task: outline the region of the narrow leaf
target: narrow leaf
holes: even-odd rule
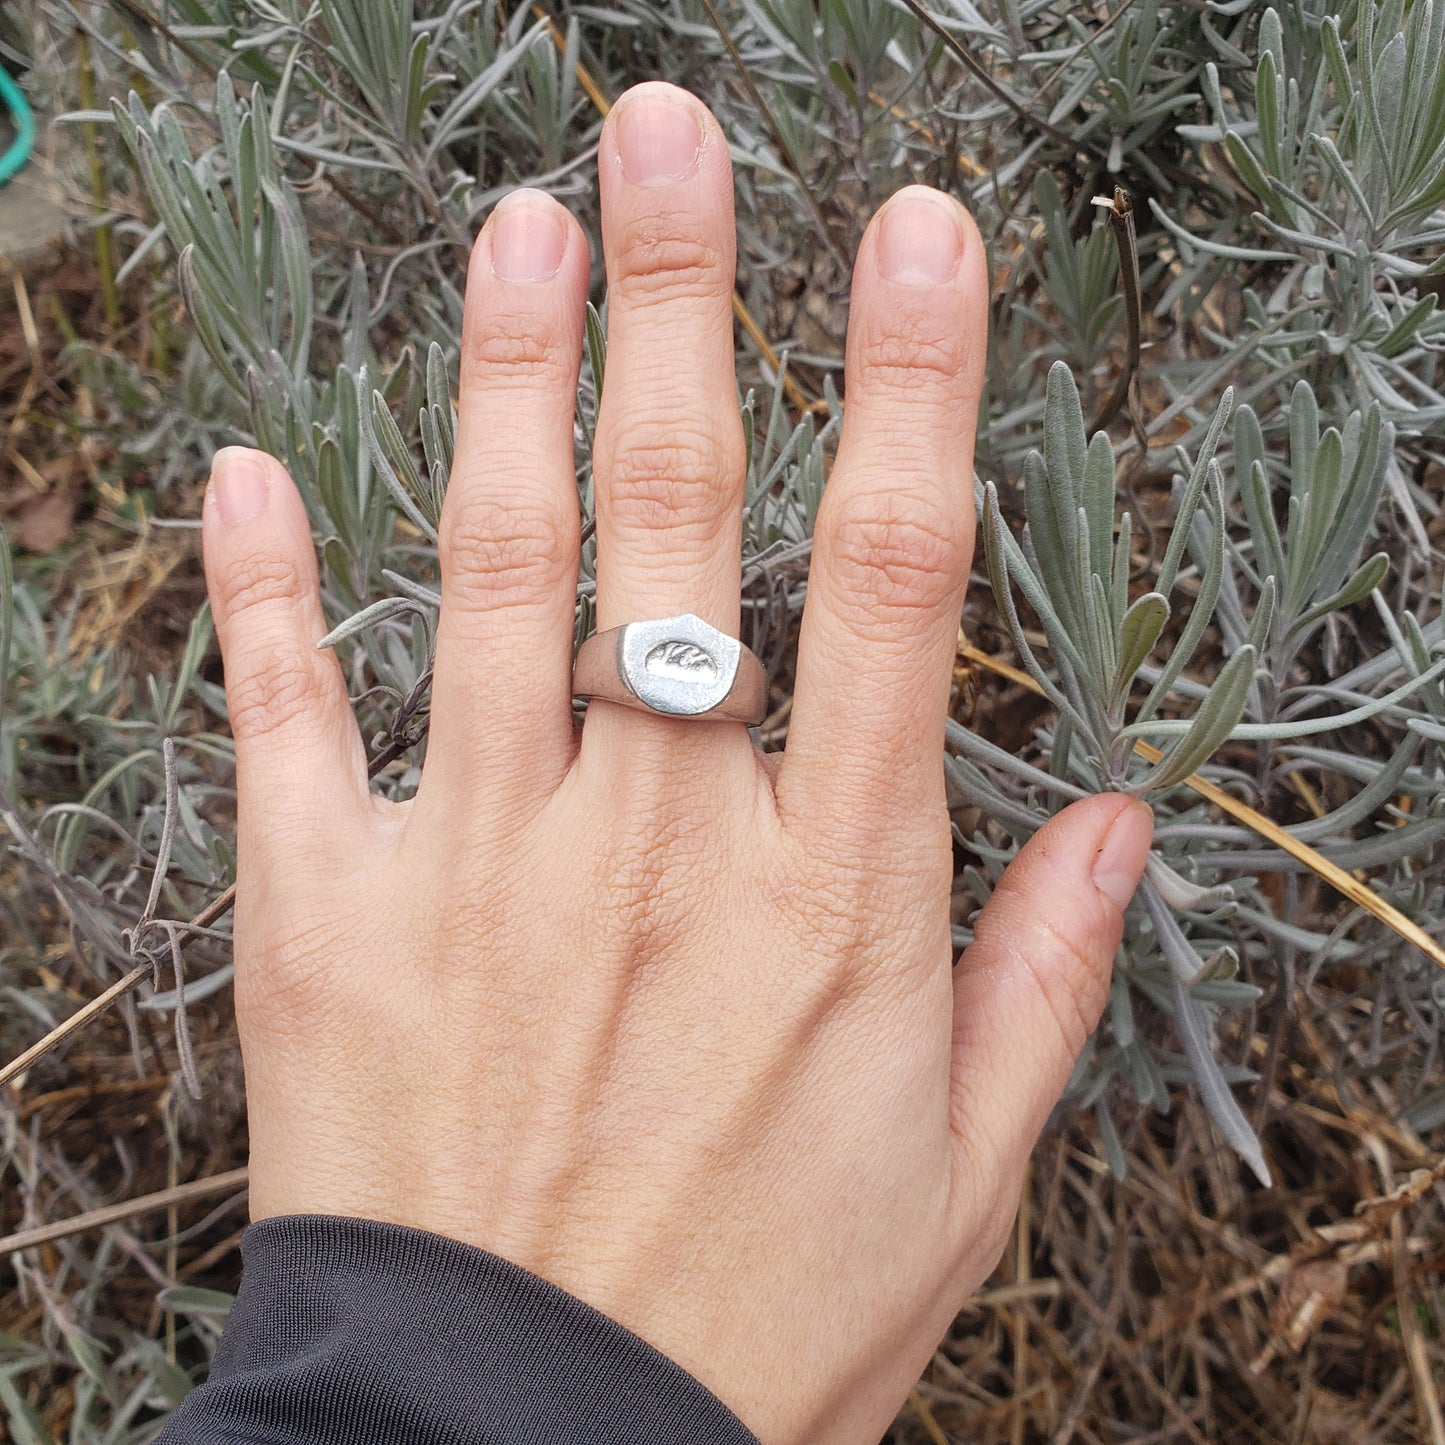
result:
[[[1215,680],[1185,734],[1165,755],[1156,767],[1138,786],[1140,790],[1172,787],[1198,770],[1228,738],[1240,720],[1252,680],[1257,656],[1254,646],[1245,645],[1229,659]]]

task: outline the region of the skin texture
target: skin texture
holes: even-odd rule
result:
[[[577,730],[569,699],[578,538],[572,423],[589,263],[584,233],[555,200],[526,191],[501,202],[478,239],[467,280],[457,456],[441,524],[442,592],[428,753],[418,794],[402,805],[374,796],[340,668],[326,650],[313,544],[300,496],[277,462],[237,448],[218,455],[204,510],[205,558],[236,744],[239,811],[236,999],[248,1077],[253,1218],[308,1211],[395,1220],[474,1243],[548,1278],[640,1334],[711,1388],[765,1443],[877,1441],[960,1306],[1001,1253],[1028,1153],[1102,1007],[1122,918],[1150,844],[1149,810],[1118,796],[1077,803],[1042,828],[1005,876],[956,971],[949,945],[950,838],[940,757],[955,638],[973,549],[972,452],[985,349],[987,285],[979,234],[954,200],[909,186],[872,218],[856,259],[847,346],[846,425],[818,524],[787,754],[764,761],[741,724],[670,720],[598,701]],[[609,357],[596,446],[600,627],[688,610],[737,635],[743,455],[733,368],[734,231],[730,163],[718,125],[693,96],[652,82],[627,93],[606,122],[598,153],[610,311]]]

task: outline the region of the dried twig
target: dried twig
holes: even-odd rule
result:
[[[1127,400],[1130,404],[1130,421],[1140,448],[1140,456],[1147,454],[1147,432],[1143,424],[1137,389],[1141,352],[1141,295],[1134,210],[1128,191],[1116,185],[1112,197],[1095,197],[1093,204],[1107,208],[1118,250],[1120,286],[1125,300],[1126,342],[1123,368],[1113,390],[1101,407],[1090,428],[1091,433],[1102,430],[1109,425]]]
[[[964,46],[943,26],[939,20],[915,0],[902,0],[908,9],[936,35],[962,65],[1022,122],[1061,145],[1067,153],[1092,157],[1090,149],[1080,143],[1077,137],[1071,136],[1031,112],[996,81]]]
[[[243,1167],[203,1179],[110,1205],[70,1218],[20,1231],[0,1240],[0,1257],[146,1214],[224,1193],[245,1189],[248,1183],[248,1169]]]

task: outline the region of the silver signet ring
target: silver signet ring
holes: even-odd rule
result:
[[[767,678],[761,662],[749,648],[690,613],[673,617],[631,623],[590,636],[578,651],[574,671],[573,696],[601,699],[668,716],[739,721],[755,726],[766,713]]]

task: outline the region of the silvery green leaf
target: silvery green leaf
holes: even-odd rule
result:
[[[1285,175],[1288,169],[1281,145],[1282,108],[1279,97],[1279,68],[1270,50],[1263,49],[1259,58],[1256,80],[1256,111],[1259,130],[1259,139],[1265,167],[1274,175]]]
[[[1306,491],[1296,491],[1290,500],[1299,502],[1298,516],[1291,516],[1288,557],[1293,588],[1287,588],[1287,595],[1300,596],[1308,587],[1322,554],[1333,523],[1337,520],[1342,490],[1344,457],[1341,434],[1335,427],[1328,427],[1320,439]]]
[[[1207,485],[1214,481],[1223,482],[1219,466],[1213,455],[1232,406],[1232,391],[1226,393],[1212,423],[1204,444],[1183,490],[1172,526],[1171,534],[1155,585],[1155,589],[1168,596],[1174,585],[1192,522]]]
[[[1072,525],[1066,530],[1061,530],[1053,482],[1043,457],[1035,450],[1025,456],[1022,469],[1025,499],[1026,531],[1038,558],[1037,574],[1048,593],[1055,611],[1072,628],[1077,628],[1082,608],[1076,564],[1075,532]]]
[[[408,142],[417,140],[422,115],[429,97],[429,90],[426,80],[426,71],[430,48],[430,38],[425,32],[414,36],[410,57],[404,93],[405,97],[405,113],[403,119],[403,133]]]
[[[337,537],[331,536],[324,539],[321,545],[322,556],[330,583],[337,590],[340,600],[351,608],[358,608],[362,605],[354,579],[356,569],[355,554]]]
[[[1114,1038],[1120,1046],[1126,1048],[1134,1041],[1136,1034],[1136,1022],[1127,977],[1122,970],[1116,970],[1112,976],[1108,1006],[1109,1026]]]
[[[586,344],[597,397],[602,395],[606,353],[606,333],[599,312],[592,302],[587,301],[585,318]]]
[[[381,570],[383,577],[401,592],[423,606],[435,610],[440,608],[442,599],[440,594],[427,587],[384,566]]]
[[[1164,1113],[1170,1110],[1170,1095],[1169,1090],[1149,1049],[1142,1040],[1136,1039],[1133,1044],[1123,1051],[1132,1087],[1141,1106],[1147,1108],[1152,1107]],[[1148,991],[1144,981],[1147,976],[1140,974],[1139,979],[1141,987]]]
[[[240,114],[234,85],[227,70],[223,67],[217,74],[215,89],[215,113],[220,125],[224,147],[229,158],[233,159],[239,153]]]
[[[1054,704],[1087,734],[1091,731],[1086,721],[1037,661],[1018,616],[1010,585],[1016,571],[1007,554],[1016,548],[1008,534],[1000,512],[996,489],[991,481],[985,484],[981,527],[989,576],[997,606],[1026,670]],[[1023,579],[1030,578],[1033,592],[1041,591],[1023,559],[1019,557],[1016,572],[1022,588],[1028,596],[1029,586]],[[1047,600],[1040,596],[1039,603],[1047,608]]]
[[[274,214],[278,227],[280,255],[289,305],[290,333],[286,355],[293,373],[302,371],[309,357],[312,331],[312,281],[310,273],[310,254],[305,223],[293,192],[269,181],[262,181],[262,191]]]
[[[950,784],[966,802],[978,808],[983,814],[1015,832],[1021,840],[1032,836],[1044,820],[1039,814],[1013,801],[1001,792],[996,782],[976,767],[965,766],[962,760],[945,755],[943,768]],[[971,844],[977,852],[977,842]]]
[[[226,1318],[234,1307],[235,1297],[225,1293],[192,1286],[173,1286],[161,1290],[157,1296],[158,1303],[167,1311],[185,1314],[201,1314],[220,1319]]]
[[[1173,910],[1198,912],[1210,910],[1235,898],[1235,890],[1229,882],[1208,886],[1193,883],[1185,879],[1163,860],[1157,850],[1151,850],[1146,861],[1146,874],[1165,903]]]
[[[1119,628],[1118,652],[1119,658],[1110,693],[1122,702],[1139,670],[1152,651],[1170,616],[1168,601],[1157,591],[1140,596],[1128,609]]]
[[[1232,730],[1230,737],[1236,741],[1269,741],[1277,743],[1302,737],[1313,736],[1359,725],[1387,712],[1418,692],[1426,685],[1445,675],[1445,656],[1428,670],[1381,697],[1344,712],[1305,721],[1279,721],[1255,724],[1241,723]],[[1124,736],[1152,735],[1159,737],[1179,736],[1192,729],[1193,723],[1169,721],[1152,722],[1142,725],[1137,722],[1122,730]],[[1330,696],[1330,689],[1318,689],[1318,696]]]
[[[1044,457],[1061,537],[1068,542],[1077,509],[1082,503],[1087,451],[1085,427],[1080,396],[1071,371],[1064,362],[1058,361],[1050,369],[1047,382],[1044,425],[1045,439]]]
[[[210,603],[208,598],[198,610],[189,627],[186,646],[176,673],[168,705],[161,720],[162,729],[168,734],[174,731],[177,714],[211,642],[213,631]],[[3,698],[6,640],[3,626],[0,626],[0,718],[3,718]],[[3,534],[0,534],[0,552],[4,549]]]
[[[946,735],[948,743],[975,762],[1019,779],[1030,787],[1075,801],[1083,799],[1091,795],[1073,783],[1040,769],[964,727],[950,718],[946,720]]]
[[[1132,564],[1132,521],[1130,513],[1126,509],[1120,517],[1118,536],[1114,544],[1111,581],[1112,609],[1115,616],[1122,619],[1127,612],[1130,575]]]
[[[1371,817],[1398,794],[1402,781],[1419,751],[1421,738],[1408,732],[1389,759],[1352,799],[1317,819],[1289,827],[1289,833],[1300,841],[1312,844],[1348,834],[1351,830]],[[1418,719],[1407,719],[1406,728],[1413,728]],[[1307,749],[1295,749],[1296,757],[1306,754]]]
[[[1313,486],[1320,429],[1320,415],[1314,392],[1308,382],[1301,380],[1293,387],[1289,416],[1291,484],[1291,494],[1302,497]]]
[[[1159,951],[1168,965],[1174,978],[1189,985],[1199,974],[1201,960],[1147,868],[1146,875],[1139,887],[1137,895],[1149,917]]]
[[[1007,565],[1006,577],[1014,581],[1039,618],[1060,669],[1071,669],[1078,676],[1088,676],[1089,669],[1081,649],[1075,642],[1038,575],[1003,523],[995,492],[990,489],[995,525],[994,532],[999,555]],[[1005,580],[1004,589],[1008,597],[1007,606],[1017,628],[1015,642],[1022,656],[1028,646]],[[999,583],[994,580],[996,597]]]
[[[380,623],[410,613],[420,615],[426,623],[427,615],[423,607],[409,597],[381,598],[344,621],[315,644],[318,650],[331,647]]]
[[[428,459],[441,474],[441,486],[437,491],[437,507],[439,516],[441,498],[454,461],[457,413],[452,403],[449,374],[445,354],[440,345],[433,341],[429,346],[426,365],[426,412],[430,415],[432,438]]]
[[[1320,25],[1320,34],[1324,59],[1338,98],[1342,104],[1348,104],[1355,93],[1349,65],[1340,36],[1339,19],[1336,15],[1324,15]]]
[[[1245,184],[1262,204],[1273,206],[1279,205],[1268,178],[1254,155],[1235,130],[1226,131],[1223,139],[1226,154]]]
[[[177,277],[181,295],[201,343],[222,377],[238,393],[245,395],[248,390],[237,373],[230,351],[224,343],[196,280],[194,264],[194,247],[188,243],[182,251],[177,264]]]
[[[1387,136],[1394,138],[1397,148],[1401,138],[1399,134],[1400,107],[1403,95],[1405,71],[1406,45],[1404,34],[1396,33],[1386,45],[1377,63],[1375,82],[1381,123]]]
[[[271,404],[263,381],[255,366],[248,366],[245,373],[244,390],[248,402],[250,419],[258,447],[273,456],[280,456],[283,452],[281,441],[274,424]]]
[[[1288,576],[1282,539],[1275,519],[1264,462],[1256,461],[1238,477],[1259,573],[1282,578]]]
[[[1339,591],[1315,605],[1298,620],[1290,630],[1290,636],[1295,635],[1329,613],[1358,603],[1376,589],[1388,574],[1390,562],[1388,554],[1381,552],[1375,554],[1363,564]]]
[[[1106,691],[1118,672],[1117,639],[1110,613],[1107,587],[1102,577],[1092,571],[1087,574],[1085,597],[1085,616],[1097,667],[1092,681],[1096,691]]]
[[[1247,641],[1263,655],[1275,615],[1277,588],[1275,577],[1271,575],[1265,578],[1251,618]]]
[[[1094,568],[1106,573],[1114,536],[1115,492],[1115,460],[1112,444],[1106,431],[1101,429],[1090,440],[1086,453],[1082,509],[1087,518],[1089,545]]]
[[[137,1008],[150,1012],[170,1012],[183,1004],[188,1006],[202,1001],[221,991],[234,977],[234,964],[228,964],[200,978],[190,980],[180,989],[171,989],[137,1001]]]
[[[1228,1144],[1248,1165],[1264,1188],[1270,1187],[1271,1179],[1258,1138],[1240,1109],[1215,1057],[1209,1034],[1209,1016],[1206,1006],[1194,999],[1177,976],[1171,980],[1176,1028],[1188,1059],[1194,1071],[1201,1098],[1210,1116]]]
[[[1190,990],[1191,995],[1201,1004],[1233,1009],[1253,1006],[1263,995],[1265,990],[1235,977],[1208,977],[1200,980]]]
[[[1177,784],[1198,770],[1230,736],[1240,720],[1253,676],[1257,655],[1254,646],[1245,645],[1229,659],[1211,686],[1208,695],[1188,725],[1188,730],[1151,771],[1135,786],[1138,791],[1167,788]]]
[[[1333,139],[1329,135],[1318,134],[1312,137],[1316,150],[1323,156],[1330,171],[1337,181],[1349,194],[1369,228],[1374,229],[1377,224],[1373,210],[1355,178],[1352,168],[1343,159]]]
[[[1211,530],[1211,546],[1198,594],[1189,611],[1185,626],[1164,667],[1136,716],[1142,722],[1153,716],[1190,660],[1213,619],[1225,571],[1225,550],[1224,529],[1219,520],[1223,513],[1222,497],[1216,492],[1213,502],[1215,508]]]
[[[504,79],[525,56],[530,45],[551,32],[551,21],[544,17],[535,23],[520,41],[503,50],[493,62],[468,81],[452,98],[436,121],[427,137],[426,160],[431,163],[472,113],[486,102]]]
[[[1108,1107],[1101,1100],[1093,1106],[1106,1162],[1111,1176],[1118,1183],[1127,1178],[1128,1162],[1118,1131]]]
[[[401,509],[428,541],[437,542],[436,528],[420,509],[414,497],[421,490],[421,479],[383,395],[369,387],[368,370],[364,366],[357,376],[357,415],[372,462],[388,491]],[[395,465],[401,465],[413,490],[409,492],[397,475]]]
[[[1344,498],[1322,552],[1309,599],[1334,591],[1344,584],[1373,526],[1394,445],[1394,429],[1376,402],[1362,415],[1354,411],[1346,418],[1343,435],[1347,450],[1348,480],[1344,487]]]
[[[1420,330],[1433,316],[1437,308],[1437,296],[1431,292],[1418,299],[1394,324],[1389,331],[1374,344],[1373,348],[1379,355],[1393,358],[1405,351]]]

